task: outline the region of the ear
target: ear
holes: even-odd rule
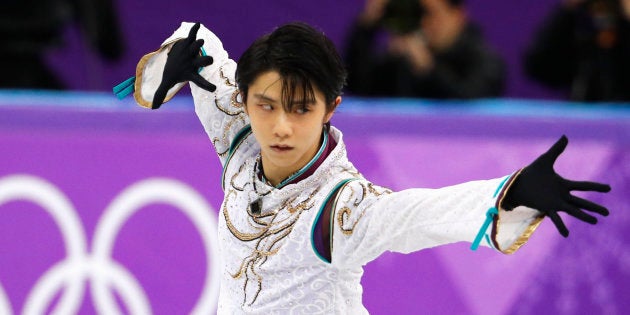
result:
[[[337,96],[335,100],[334,101],[334,105],[332,110],[325,115],[324,119],[324,123],[329,123],[337,107],[338,107],[342,100],[341,96]]]
[[[242,107],[246,115],[248,115],[247,101],[246,100],[247,98],[241,90],[238,90],[238,94],[235,96],[233,96],[232,101],[238,102],[242,104]],[[240,97],[240,102],[239,100]]]
[[[246,115],[249,116],[247,102],[243,102],[242,105],[242,107]]]

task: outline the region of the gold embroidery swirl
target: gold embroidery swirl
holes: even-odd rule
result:
[[[236,116],[240,115],[244,113],[243,109],[244,105],[239,99],[240,94],[240,90],[236,89],[232,94],[230,97],[230,105],[236,109],[238,110],[231,110],[227,108],[223,107],[223,105],[221,105],[218,97],[215,97],[215,106],[222,112],[229,116]]]
[[[363,201],[369,196],[378,197],[382,195],[391,193],[391,190],[381,187],[380,191],[370,182],[364,183],[360,182],[361,191],[359,195],[351,185],[350,187],[350,194],[343,204],[352,204],[354,208],[358,208]],[[346,206],[339,209],[336,216],[337,222],[341,231],[344,235],[350,235],[353,233],[355,228],[365,213],[365,206],[356,219],[351,222],[351,217],[353,210]],[[350,201],[355,197],[353,202]]]
[[[230,83],[230,79],[224,75],[223,68],[224,67],[220,67],[219,71],[219,75],[221,79],[225,80],[225,85],[233,87],[236,87],[236,84],[231,82]]]
[[[240,187],[235,183],[235,179],[242,173],[246,165],[245,163],[240,166],[238,171],[231,177],[230,182],[230,186],[234,189],[238,191],[244,191],[245,187],[250,183],[248,182],[247,182]]]
[[[236,272],[231,274],[233,279],[245,278],[243,305],[253,305],[262,289],[263,277],[256,271],[266,262],[268,258],[277,254],[281,247],[281,241],[287,237],[290,233],[303,212],[311,209],[314,205],[313,198],[319,192],[319,188],[314,191],[304,201],[296,202],[299,196],[294,197],[284,202],[276,209],[272,211],[264,211],[260,214],[254,214],[249,211],[248,223],[250,227],[259,230],[254,233],[245,233],[238,230],[233,223],[229,215],[227,207],[227,202],[225,202],[222,211],[229,231],[239,240],[245,242],[255,241],[255,245],[252,251],[248,256],[244,258]],[[247,294],[247,287],[252,281],[257,286],[254,295],[248,299]],[[237,189],[235,188],[229,191],[225,198],[227,201],[231,197],[236,196]],[[286,218],[282,218],[280,214],[286,215]]]
[[[224,157],[228,154],[229,150],[229,147],[228,147],[223,151],[219,151],[217,145],[222,140],[217,137],[215,137],[212,139],[212,143],[215,148],[216,150],[217,148],[217,153],[219,157]]]

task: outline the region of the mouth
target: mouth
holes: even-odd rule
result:
[[[271,145],[270,147],[272,151],[277,152],[287,152],[293,149],[293,147],[286,145],[280,144],[276,144],[278,145]]]

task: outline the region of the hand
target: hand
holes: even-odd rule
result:
[[[421,75],[428,73],[434,68],[434,60],[433,55],[423,38],[422,35],[417,32],[403,35],[392,35],[389,42],[389,52],[392,54],[404,57],[408,62],[415,73]]]
[[[630,0],[621,0],[621,4],[622,8],[623,16],[626,20],[626,21],[630,21]]]
[[[561,235],[567,237],[569,233],[557,211],[563,211],[580,220],[592,224],[597,223],[597,219],[583,210],[597,213],[604,216],[608,215],[609,211],[604,207],[588,200],[571,195],[571,191],[586,191],[607,192],[611,189],[609,185],[593,182],[567,180],[558,175],[553,169],[553,165],[558,157],[564,150],[568,143],[567,137],[563,135],[548,151],[539,157],[531,164],[524,168],[513,184],[509,189],[501,207],[507,210],[511,210],[515,207],[521,205],[538,210],[549,216]]]
[[[389,0],[367,0],[364,8],[362,12],[359,16],[359,21],[365,25],[370,26],[374,25],[380,21],[384,13],[386,5],[388,4]]]
[[[204,79],[199,73],[199,68],[212,64],[213,60],[211,56],[200,56],[199,51],[204,42],[202,39],[195,40],[200,26],[197,22],[191,29],[187,38],[178,41],[171,47],[163,73],[162,80],[157,90],[156,90],[152,104],[152,109],[156,109],[160,107],[164,100],[169,89],[178,83],[182,82],[191,81],[200,87],[211,92],[215,91],[216,86]]]

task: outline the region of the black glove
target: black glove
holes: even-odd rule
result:
[[[510,210],[521,205],[538,210],[548,215],[562,236],[567,237],[569,233],[557,211],[563,211],[580,220],[593,224],[597,223],[597,219],[583,210],[585,210],[607,216],[610,212],[604,207],[585,199],[574,196],[570,194],[572,190],[583,191],[610,192],[610,185],[593,182],[568,180],[561,177],[554,171],[553,166],[557,158],[564,150],[568,143],[567,137],[563,135],[548,151],[539,157],[532,163],[524,168],[508,191],[501,205],[503,209]]]
[[[200,67],[204,67],[212,64],[213,60],[212,56],[200,56],[199,51],[205,41],[201,39],[196,40],[197,32],[201,26],[197,22],[191,29],[187,38],[177,42],[172,46],[167,59],[163,74],[162,80],[153,98],[152,109],[156,109],[160,107],[164,100],[169,89],[179,82],[191,81],[200,87],[211,92],[215,91],[216,86],[204,79],[198,72]]]

